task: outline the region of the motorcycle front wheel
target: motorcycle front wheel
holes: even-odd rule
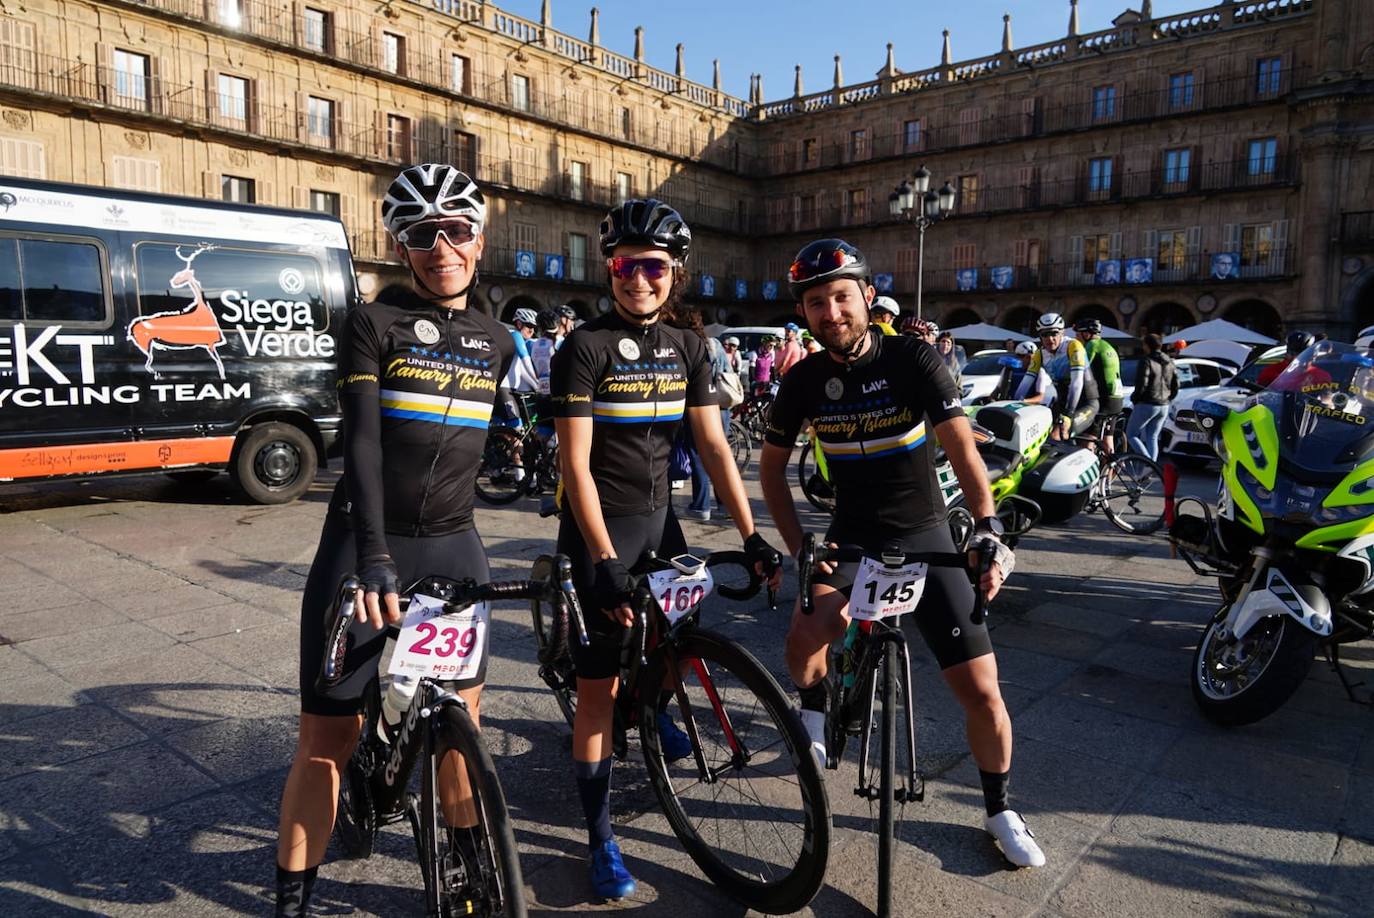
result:
[[[1256,623],[1242,640],[1224,640],[1219,635],[1230,609],[1229,605],[1223,607],[1211,620],[1195,651],[1192,670],[1192,694],[1197,705],[1208,719],[1223,726],[1237,726],[1255,722],[1277,711],[1304,681],[1314,658],[1317,640],[1314,634],[1286,615],[1269,616]]]

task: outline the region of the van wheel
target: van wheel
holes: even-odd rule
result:
[[[317,470],[317,458],[314,446],[309,437],[297,427],[285,423],[270,422],[254,426],[240,442],[230,469],[234,484],[250,501],[262,504],[283,504],[296,500],[310,487]]]

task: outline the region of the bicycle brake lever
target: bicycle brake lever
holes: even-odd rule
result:
[[[976,597],[975,607],[970,618],[971,622],[976,625],[981,624],[986,620],[990,602],[986,592],[982,587],[983,576],[990,570],[995,554],[992,549],[980,548],[978,554]]]

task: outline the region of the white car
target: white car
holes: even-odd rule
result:
[[[1193,387],[1184,392],[1180,373],[1180,394],[1171,405],[1160,436],[1160,457],[1184,466],[1200,466],[1217,457],[1210,444],[1210,434],[1202,432],[1195,422],[1194,403],[1203,399],[1239,409],[1255,390],[1234,384],[1235,380],[1245,380],[1255,385],[1259,375],[1263,369],[1283,359],[1287,350],[1281,345],[1267,350],[1221,385]]]
[[[1232,377],[1237,371],[1238,367],[1227,361],[1192,357],[1181,357],[1174,360],[1179,379],[1180,399],[1185,390],[1217,386]],[[1121,378],[1123,385],[1123,412],[1128,414],[1132,407],[1132,399],[1139,358],[1128,358],[1121,361]]]
[[[1003,367],[999,362],[1000,358],[1010,356],[1003,348],[981,350],[972,356],[961,371],[961,402],[966,406],[974,405],[981,399],[988,399],[993,395],[1001,378]]]

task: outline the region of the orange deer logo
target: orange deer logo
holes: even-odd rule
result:
[[[185,350],[203,348],[215,362],[221,379],[225,376],[223,363],[216,349],[226,342],[216,316],[205,300],[203,289],[196,277],[192,265],[193,260],[201,254],[218,246],[203,244],[187,257],[179,245],[176,250],[177,257],[185,263],[185,267],[170,278],[169,283],[173,288],[189,288],[194,296],[191,305],[183,310],[158,313],[133,320],[128,327],[127,336],[146,357],[145,370],[152,372],[155,378],[161,378],[161,374],[153,367],[154,348],[173,350]]]

